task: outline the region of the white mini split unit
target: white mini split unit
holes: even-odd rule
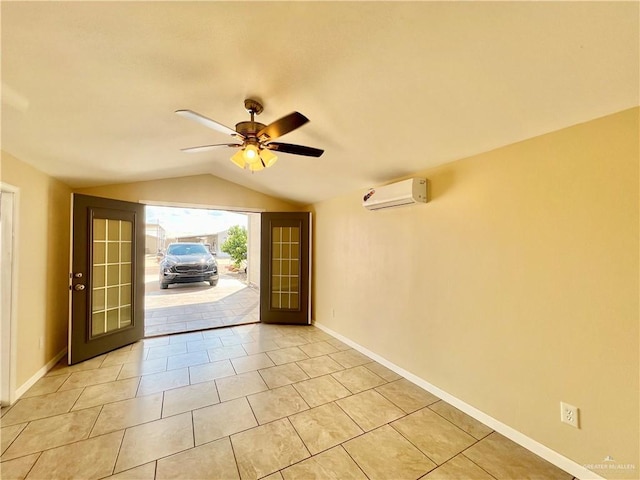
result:
[[[384,186],[370,189],[363,198],[363,206],[369,210],[376,210],[385,209],[427,202],[427,183],[426,179],[418,178],[412,178]]]

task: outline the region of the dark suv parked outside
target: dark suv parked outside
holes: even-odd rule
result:
[[[159,281],[161,289],[167,289],[170,284],[175,283],[186,283],[207,281],[211,286],[216,286],[219,278],[217,263],[213,255],[204,244],[196,243],[173,243],[168,246],[166,253],[160,262]]]

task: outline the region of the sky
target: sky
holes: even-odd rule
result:
[[[187,208],[155,206],[146,206],[145,210],[146,214],[146,224],[159,223],[165,230],[168,237],[172,237],[199,234],[208,234],[217,233],[226,230],[230,227],[235,225],[239,225],[247,228],[248,222],[247,214],[224,211]]]

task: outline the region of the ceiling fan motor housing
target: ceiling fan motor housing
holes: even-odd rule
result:
[[[252,138],[252,137],[256,138],[259,131],[266,127],[265,125],[259,122],[251,121],[244,121],[236,124],[235,130],[239,133],[246,138]]]

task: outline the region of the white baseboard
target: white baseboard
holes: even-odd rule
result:
[[[588,469],[492,417],[417,376],[405,370],[348,338],[317,322],[313,322],[315,326],[376,361],[415,384],[435,395],[465,413],[530,451],[570,474],[582,480],[606,480]]]
[[[16,401],[30,388],[51,369],[65,356],[67,352],[67,348],[65,348],[60,352],[51,360],[44,366],[39,370],[28,380],[16,390]]]

